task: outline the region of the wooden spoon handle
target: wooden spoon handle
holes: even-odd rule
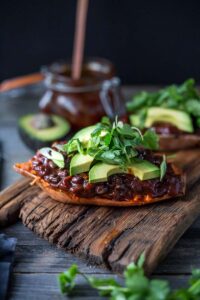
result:
[[[44,77],[43,76],[41,73],[35,73],[31,74],[6,80],[1,83],[0,86],[0,92],[4,92],[13,89],[26,86],[27,85],[29,85],[37,83],[43,80]]]

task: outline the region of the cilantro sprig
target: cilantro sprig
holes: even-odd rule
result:
[[[193,270],[192,275],[188,283],[187,287],[173,291],[171,289],[169,284],[167,280],[152,279],[146,278],[143,267],[144,262],[145,258],[143,253],[136,263],[130,263],[127,267],[124,272],[124,284],[122,285],[120,284],[113,278],[102,279],[90,276],[87,276],[80,272],[77,265],[73,265],[65,272],[59,274],[58,279],[59,284],[61,293],[66,294],[72,294],[74,289],[76,285],[75,280],[78,274],[84,277],[91,287],[92,287],[98,291],[100,295],[106,297],[111,300],[180,300],[196,300],[200,299],[200,269]]]
[[[125,168],[133,163],[136,158],[138,154],[137,149],[141,147],[154,150],[158,149],[158,138],[155,132],[152,130],[147,130],[143,136],[139,129],[128,124],[123,123],[116,118],[112,124],[107,117],[104,117],[101,122],[97,124],[94,130],[91,134],[91,138],[87,144],[83,143],[78,139],[71,139],[64,147],[68,154],[70,154],[74,151],[84,154],[88,154],[94,157],[95,160],[100,161],[107,163],[120,165],[121,167]]]
[[[196,88],[194,79],[187,79],[183,84],[179,85],[172,85],[160,90],[156,92],[147,92],[143,91],[135,95],[131,101],[127,103],[127,111],[132,112],[137,116],[134,120],[138,127],[143,128],[146,117],[147,109],[150,107],[155,106],[174,109],[184,111],[190,115],[194,120],[196,126],[200,128],[200,94]]]

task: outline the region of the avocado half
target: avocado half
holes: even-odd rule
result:
[[[40,148],[50,146],[54,141],[58,141],[64,139],[70,131],[70,124],[65,119],[61,117],[56,115],[36,114],[29,114],[21,117],[18,122],[18,130],[21,138],[25,145],[29,148],[35,151]]]

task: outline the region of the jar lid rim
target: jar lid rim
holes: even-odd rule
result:
[[[80,93],[97,91],[98,90],[105,86],[105,87],[109,86],[113,84],[115,85],[119,85],[120,83],[120,79],[117,77],[113,77],[109,79],[103,80],[100,82],[92,83],[88,83],[88,85],[77,86],[67,85],[67,82],[61,82],[63,81],[55,82],[54,81],[52,76],[47,76],[44,81],[46,87],[55,91],[69,93]]]
[[[88,74],[91,74],[91,77],[94,83],[99,83],[114,76],[115,74],[115,68],[112,62],[106,59],[102,58],[87,58],[89,59],[85,59],[83,63],[83,67]],[[60,60],[58,61],[53,63],[49,65],[43,66],[41,68],[41,72],[44,76],[45,77],[52,76],[56,80],[67,83],[67,84],[78,85],[82,85],[87,84],[87,80],[84,80],[84,78],[74,80],[69,76],[63,75],[62,72],[71,72],[71,62],[69,61]]]

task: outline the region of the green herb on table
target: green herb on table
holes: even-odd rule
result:
[[[187,287],[178,290],[172,291],[170,288],[168,281],[164,280],[150,279],[145,276],[143,267],[144,261],[144,255],[142,254],[136,263],[132,263],[128,265],[124,272],[124,286],[120,285],[116,280],[112,278],[104,279],[99,279],[95,277],[85,275],[79,271],[77,265],[72,265],[67,271],[60,274],[58,278],[61,293],[68,295],[72,293],[75,286],[75,279],[78,274],[84,277],[91,287],[97,290],[101,296],[105,296],[112,300],[200,300],[200,269],[193,270],[192,275]]]

